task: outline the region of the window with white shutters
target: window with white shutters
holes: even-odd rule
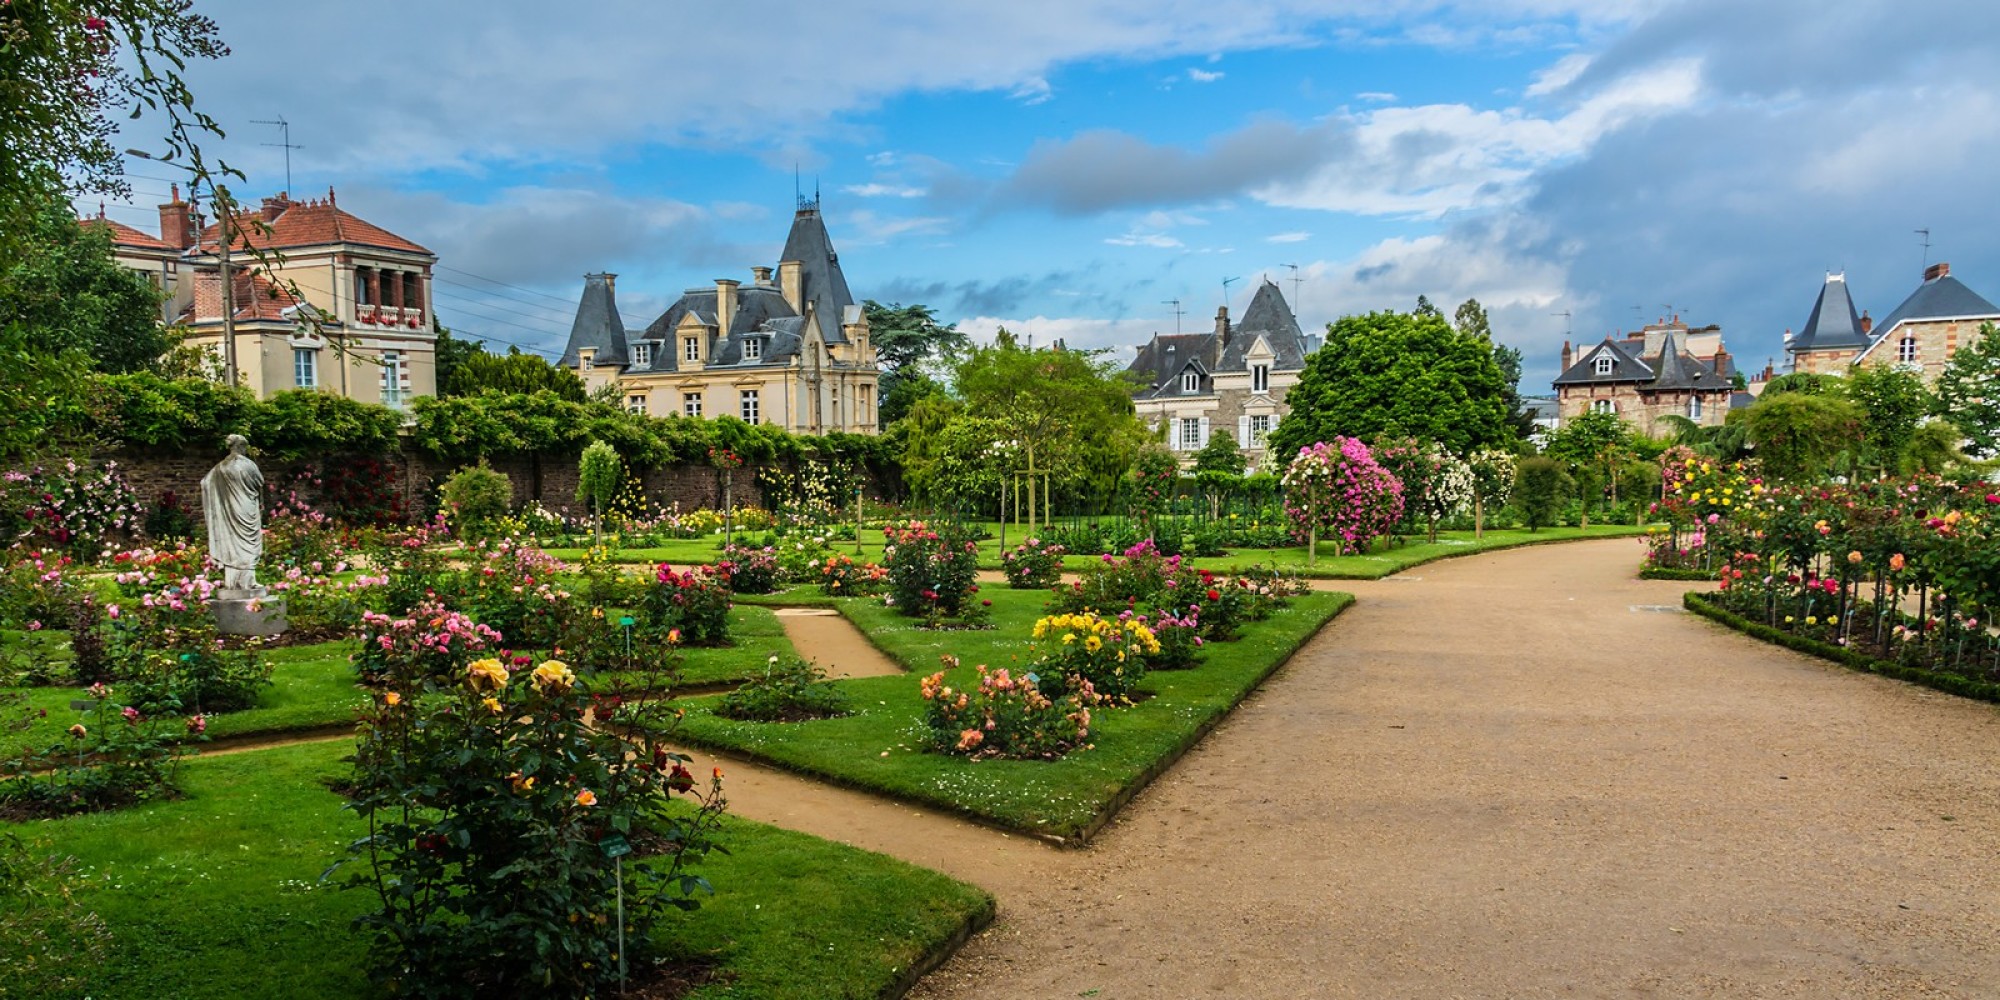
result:
[[[1197,450],[1201,447],[1200,437],[1202,421],[1198,418],[1181,418],[1180,423],[1180,432],[1179,449],[1188,451]]]

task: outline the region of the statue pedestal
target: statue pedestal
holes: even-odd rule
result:
[[[224,587],[217,590],[211,601],[211,607],[219,632],[230,635],[275,636],[286,631],[286,605],[283,600],[269,597],[265,588],[241,589]]]

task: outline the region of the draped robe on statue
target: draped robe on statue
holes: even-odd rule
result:
[[[262,519],[263,479],[255,463],[242,454],[247,443],[241,436],[232,435],[230,439],[231,453],[204,476],[201,485],[210,556],[224,571],[224,589],[230,591],[259,592],[254,571],[262,553]]]

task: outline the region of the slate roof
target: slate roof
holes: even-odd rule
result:
[[[1676,330],[1663,339],[1661,352],[1649,360],[1639,353],[1644,340],[1619,340],[1608,336],[1597,347],[1585,352],[1553,382],[1554,386],[1637,383],[1642,390],[1723,391],[1732,389],[1727,355],[1721,369],[1687,352],[1684,339],[1685,331]],[[1596,372],[1596,360],[1607,351],[1613,359],[1612,371],[1601,375]]]
[[[1140,376],[1141,385],[1135,392],[1135,399],[1169,398],[1184,395],[1207,395],[1212,389],[1204,359],[1212,353],[1216,338],[1214,333],[1156,335],[1149,343],[1140,347],[1134,360],[1126,369]],[[1181,376],[1191,364],[1203,375],[1198,392],[1190,394],[1181,392]]]
[[[780,257],[780,261],[801,261],[803,299],[813,304],[819,317],[822,334],[829,344],[845,343],[840,324],[846,308],[855,304],[832,244],[815,202],[811,208],[802,208],[797,212]]]
[[[629,364],[628,342],[622,320],[616,308],[613,275],[598,273],[585,275],[585,286],[560,364],[573,367],[579,364],[581,348],[594,348],[593,365],[624,366]]]
[[[1240,322],[1231,326],[1227,344],[1220,345],[1216,333],[1158,335],[1141,347],[1127,371],[1136,374],[1141,385],[1135,392],[1136,399],[1158,399],[1213,393],[1213,374],[1248,372],[1247,353],[1260,337],[1274,354],[1272,370],[1294,371],[1303,369],[1306,358],[1318,344],[1304,335],[1277,285],[1267,280],[1258,287]],[[1192,364],[1201,374],[1200,388],[1192,395],[1181,390],[1181,375]]]
[[[1828,275],[1806,323],[1786,347],[1793,353],[1820,350],[1860,350],[1870,345],[1869,335],[1864,333],[1843,275]]]
[[[1603,342],[1595,348],[1581,353],[1577,360],[1554,380],[1553,386],[1599,384],[1650,381],[1656,373],[1635,351],[1608,335]],[[1613,368],[1608,374],[1596,374],[1595,361],[1604,352],[1609,352],[1613,359]]]
[[[1879,332],[1878,340],[1900,323],[1935,319],[2000,316],[2000,309],[1946,272],[1925,282],[1877,324],[1874,329]]]
[[[1217,366],[1218,371],[1241,372],[1248,370],[1246,354],[1260,335],[1276,355],[1273,370],[1302,370],[1313,345],[1302,333],[1296,318],[1276,284],[1266,280],[1259,286],[1244,314],[1243,320],[1232,329],[1230,340]]]

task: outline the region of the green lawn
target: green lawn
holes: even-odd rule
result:
[[[0,828],[78,858],[77,898],[105,919],[114,937],[111,959],[90,973],[89,995],[98,998],[185,998],[265,1000],[373,997],[362,967],[366,942],[348,924],[370,902],[365,893],[319,885],[319,875],[362,828],[320,780],[343,772],[344,740],[192,761],[183,767],[187,798],[123,811]],[[723,833],[730,855],[716,855],[702,867],[718,892],[693,914],[673,915],[660,936],[673,955],[718,961],[725,979],[693,993],[694,998],[875,998],[898,983],[910,968],[992,914],[993,899],[975,888],[889,858],[751,822],[731,820]],[[8,996],[50,998],[13,981]],[[11,943],[0,941],[0,968]]]
[[[1353,601],[1347,594],[1316,593],[1294,598],[1291,608],[1246,629],[1241,640],[1207,645],[1204,663],[1193,670],[1152,673],[1140,685],[1155,696],[1132,707],[1094,713],[1091,748],[1074,751],[1057,762],[992,760],[979,762],[923,751],[923,707],[915,676],[843,680],[856,711],[846,717],[790,724],[732,722],[700,709],[704,700],[695,698],[675,737],[688,743],[744,754],[811,775],[968,815],[998,826],[1070,839],[1086,839],[1149,780],[1165,769],[1325,623]],[[958,654],[964,664],[952,680],[963,685],[974,676],[973,664],[1020,667],[1028,656],[1027,636],[1045,598],[1042,593],[986,588],[994,601],[995,631],[930,632],[918,628],[873,600],[841,600],[840,609],[874,642],[917,676],[938,670],[940,653]]]
[[[778,619],[769,608],[739,600],[729,613],[730,631],[735,642],[732,646],[711,648],[691,647],[684,650],[681,684],[700,687],[736,682],[761,674],[770,655],[790,655],[795,650]]]

